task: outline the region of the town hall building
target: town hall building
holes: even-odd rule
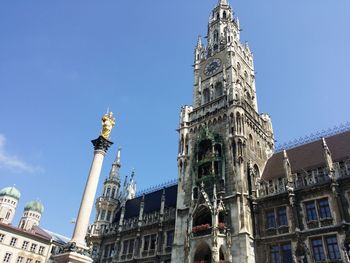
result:
[[[264,263],[349,262],[350,240],[350,130],[344,130],[288,149],[276,151],[272,122],[268,114],[259,114],[256,88],[253,55],[248,45],[241,43],[239,20],[226,0],[219,0],[210,17],[206,44],[199,37],[194,54],[193,106],[182,106],[180,114],[177,182],[143,194],[136,194],[134,172],[122,182],[120,177],[121,161],[120,149],[104,184],[102,194],[96,200],[96,219],[89,229],[87,242],[92,248],[92,256],[95,262],[157,262],[161,263],[200,262]]]

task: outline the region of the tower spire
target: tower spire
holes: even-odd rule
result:
[[[115,161],[113,162],[111,170],[110,169],[109,179],[113,179],[119,181],[120,181],[120,175],[119,173],[121,165],[121,147],[118,147],[118,149]]]

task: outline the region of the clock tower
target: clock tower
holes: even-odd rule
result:
[[[253,56],[247,43],[240,43],[240,27],[238,19],[226,0],[219,0],[210,17],[208,26],[207,43],[203,43],[200,36],[195,49],[194,68],[193,105],[182,107],[180,115],[178,164],[178,189],[175,234],[171,262],[255,262],[254,247],[254,221],[252,215],[258,193],[257,189],[261,173],[268,158],[272,155],[274,148],[274,140],[271,120],[267,114],[259,114],[256,95]]]

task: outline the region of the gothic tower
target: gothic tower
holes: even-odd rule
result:
[[[96,217],[94,225],[93,224],[94,231],[103,231],[111,225],[113,218],[120,203],[120,178],[121,156],[121,148],[119,148],[117,154],[116,158],[112,165],[108,178],[104,182],[103,191],[102,195],[96,201]]]
[[[194,68],[193,106],[182,106],[180,117],[178,167],[178,190],[175,235],[171,262],[221,262],[255,262],[254,247],[254,223],[252,217],[260,174],[274,149],[274,141],[271,120],[267,114],[258,114],[253,57],[248,45],[240,43],[240,27],[239,22],[226,0],[219,0],[210,17],[208,27],[206,46],[199,37],[195,50]]]

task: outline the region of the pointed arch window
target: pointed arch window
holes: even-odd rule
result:
[[[218,30],[215,30],[213,34],[214,38],[214,42],[218,42],[219,37],[219,33]]]
[[[223,94],[223,86],[221,82],[220,82],[216,84],[215,87],[215,97],[217,98],[222,96]]]
[[[210,92],[209,88],[205,88],[207,89],[204,89],[203,94],[203,102],[204,104],[209,102],[210,100]]]
[[[109,197],[110,195],[111,188],[109,187],[108,187],[106,192],[106,196]]]

